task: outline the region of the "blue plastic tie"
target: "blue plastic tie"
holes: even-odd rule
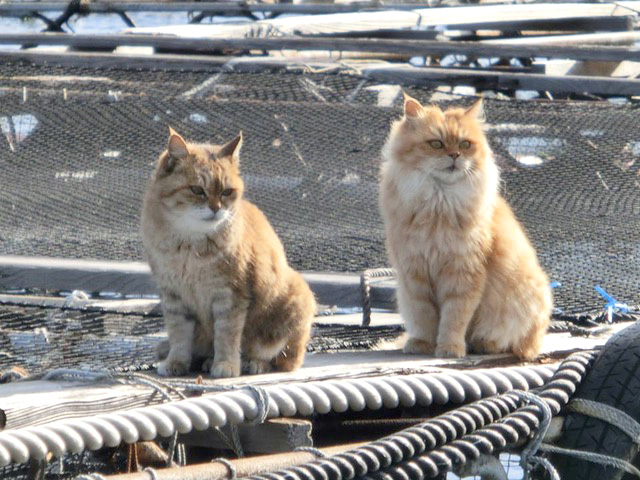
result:
[[[594,288],[606,301],[605,307],[607,312],[607,318],[609,323],[612,323],[613,313],[614,312],[626,313],[630,310],[627,304],[617,302],[616,299],[606,292],[603,288],[598,285],[597,284]]]

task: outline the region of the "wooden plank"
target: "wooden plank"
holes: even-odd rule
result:
[[[291,17],[261,20],[245,26],[202,25],[151,27],[129,29],[128,32],[162,34],[173,34],[194,37],[206,36],[211,37],[215,36],[226,37],[234,35],[248,36],[265,29],[277,32],[282,35],[313,35],[339,32],[387,29],[410,29],[418,26],[422,28],[448,25],[453,22],[457,25],[476,25],[483,22],[510,22],[533,19],[548,20],[579,17],[584,18],[596,16],[628,16],[637,14],[630,6],[624,8],[608,4],[562,3],[547,4],[461,6],[423,9],[418,8],[410,11],[391,10],[379,12],[365,12]]]
[[[458,29],[475,30],[492,30],[516,32],[529,31],[561,31],[568,32],[572,31],[585,32],[597,31],[602,32],[606,31],[617,32],[624,30],[632,30],[635,16],[611,16],[581,17],[577,14],[575,18],[563,18],[541,19],[536,18],[504,21],[494,21],[487,19],[483,21],[479,21],[475,24],[465,23],[459,24],[454,21],[446,26],[452,30]]]
[[[77,289],[92,292],[116,292],[126,295],[157,295],[157,290],[147,264],[142,262],[114,262],[58,259],[39,257],[26,257],[0,256],[0,288],[5,290],[31,288],[50,289],[69,291]],[[342,308],[361,306],[360,279],[359,275],[351,274],[303,272],[303,276],[310,286],[320,304],[327,305],[335,305]],[[393,308],[395,288],[391,283],[373,282],[371,295],[374,307],[383,308]]]
[[[626,32],[596,33],[587,34],[565,35],[535,36],[531,36],[509,39],[502,39],[482,40],[481,43],[501,46],[505,45],[524,46],[535,45],[548,46],[556,45],[560,46],[573,45],[579,46],[584,45],[633,45],[640,40],[640,31]],[[620,58],[610,58],[610,60],[620,60]]]
[[[421,86],[458,85],[469,85],[481,89],[533,90],[555,92],[584,93],[591,93],[616,96],[640,95],[640,80],[603,77],[575,76],[574,77],[554,76],[530,73],[517,73],[463,69],[398,67],[385,68],[363,69],[362,74],[371,79],[381,82],[388,82],[405,85]]]
[[[285,3],[256,3],[234,2],[146,2],[142,3],[117,1],[111,2],[93,1],[89,3],[80,5],[79,10],[83,13],[112,13],[117,11],[132,12],[197,12],[234,13],[242,14],[247,12],[256,13],[322,14],[345,13],[378,10],[412,10],[431,7],[426,3],[416,3],[384,5],[376,1],[366,1],[350,3],[307,3],[303,4]],[[59,12],[65,9],[68,2],[7,2],[0,4],[0,16],[27,16],[35,12]]]
[[[244,453],[258,454],[288,452],[300,447],[307,447],[314,446],[311,435],[312,429],[312,424],[309,420],[297,419],[287,419],[283,418],[269,420],[262,424],[256,425],[238,425],[238,431],[239,437]],[[216,430],[206,430],[204,431],[193,431],[188,434],[179,436],[179,441],[192,446],[197,446],[217,449],[228,450],[229,446]]]
[[[91,384],[91,382],[60,382],[40,380],[32,380],[3,384],[0,389],[0,407],[6,418],[5,429],[13,429],[46,423],[65,418],[77,418],[167,402],[160,394],[148,386],[126,385],[113,384],[104,381],[100,384]]]
[[[51,65],[71,67],[83,66],[93,68],[116,68],[129,69],[133,67],[145,69],[162,69],[176,71],[208,71],[222,67],[241,72],[266,71],[273,69],[278,69],[288,66],[294,66],[290,60],[264,57],[242,57],[164,54],[145,55],[131,54],[115,54],[103,52],[55,52],[38,50],[30,51],[0,51],[0,62],[26,62],[33,65]],[[331,62],[312,62],[305,66],[297,63],[298,68],[302,70],[306,68],[337,68],[336,64]]]
[[[269,472],[273,472],[296,465],[305,464],[319,459],[316,453],[301,451],[234,459],[230,460],[234,467],[235,475],[231,475],[228,465],[215,459],[208,463],[188,465],[176,468],[163,468],[154,471],[154,479],[159,480],[227,480],[231,478],[243,478]],[[102,477],[111,480],[149,480],[150,476],[148,471],[118,474]],[[321,448],[324,455],[333,455],[363,446],[365,443],[351,443]]]
[[[563,45],[512,45],[507,43],[481,42],[451,42],[422,40],[316,38],[292,38],[288,37],[266,38],[198,38],[176,37],[168,35],[91,35],[81,34],[73,35],[54,33],[29,33],[25,34],[0,34],[0,44],[18,44],[63,45],[79,48],[113,48],[124,45],[133,46],[149,46],[162,49],[185,51],[213,52],[225,50],[283,50],[356,51],[413,55],[417,56],[459,54],[481,57],[531,57],[564,58],[580,60],[609,61],[640,60],[640,48],[635,47]]]
[[[402,11],[429,8],[429,4],[413,3],[404,4],[398,3],[386,5],[371,1],[348,3],[306,3],[302,4],[284,3],[267,3],[247,4],[243,2],[146,2],[142,3],[130,2],[98,2],[80,4],[79,11],[84,14],[95,13],[134,12],[200,12],[206,15],[261,13],[292,14],[302,15],[315,14],[327,14],[397,10]],[[471,23],[448,23],[449,28],[488,29],[517,31],[530,30],[595,31],[616,31],[630,29],[633,14],[630,12],[625,16],[600,15],[583,17],[578,14],[573,17],[549,18],[540,19],[530,18],[499,20],[482,19]],[[32,15],[36,12],[61,12],[66,8],[67,2],[0,2],[0,16],[22,17]]]

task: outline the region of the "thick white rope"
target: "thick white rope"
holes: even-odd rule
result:
[[[54,456],[116,446],[122,443],[134,443],[141,440],[152,440],[158,436],[169,437],[177,432],[183,434],[194,430],[203,430],[269,418],[320,413],[371,410],[386,408],[425,406],[433,404],[466,403],[516,389],[523,390],[543,386],[551,377],[557,366],[521,367],[443,373],[333,380],[270,386],[249,389],[243,388],[162,404],[77,419],[65,419],[41,425],[0,432],[0,466],[27,462],[30,458],[43,459],[50,453]]]

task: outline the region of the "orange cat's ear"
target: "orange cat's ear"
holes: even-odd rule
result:
[[[234,163],[239,164],[239,153],[242,146],[243,140],[243,135],[241,131],[235,138],[226,144],[220,149],[219,156],[222,157],[229,157]]]
[[[411,97],[405,93],[403,93],[404,105],[404,110],[405,116],[410,117],[418,117],[423,110],[423,106],[415,99]]]
[[[471,116],[480,121],[484,120],[483,98],[481,97],[473,103],[465,112],[465,115]]]

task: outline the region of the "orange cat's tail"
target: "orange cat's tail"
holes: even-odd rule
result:
[[[531,361],[535,359],[540,353],[542,349],[544,338],[549,322],[548,315],[539,319],[528,333],[513,347],[513,352],[520,360]]]

